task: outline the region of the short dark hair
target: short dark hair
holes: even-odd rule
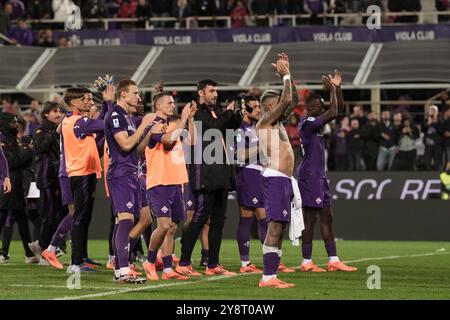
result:
[[[159,100],[165,96],[171,96],[173,95],[169,92],[165,91],[157,93],[153,96],[152,101],[153,110],[155,111],[156,109],[156,104]]]
[[[217,86],[218,84],[214,80],[208,79],[203,79],[205,80],[200,80],[197,84],[197,91],[205,89],[208,85],[213,86]]]
[[[318,94],[314,92],[309,94],[306,100],[306,106],[308,106],[316,100],[319,100],[323,98]]]
[[[59,109],[61,112],[61,108],[59,104],[55,102],[53,102],[48,101],[44,103],[43,108],[41,113],[41,117],[42,119],[46,119],[45,115],[47,115],[52,111],[56,109]]]
[[[121,93],[124,91],[128,92],[130,86],[132,85],[137,86],[136,82],[130,79],[123,79],[118,82],[116,90],[117,99],[120,98]]]
[[[71,104],[72,100],[78,99],[83,97],[86,93],[90,93],[92,92],[88,89],[84,87],[75,87],[73,88],[69,88],[65,91],[64,96],[64,101],[69,107]]]
[[[246,95],[244,98],[244,100],[246,104],[250,102],[251,101],[259,101],[257,97],[250,95]]]

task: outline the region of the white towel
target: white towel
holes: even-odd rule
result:
[[[305,227],[304,226],[301,196],[297,181],[294,177],[291,177],[292,186],[294,195],[293,200],[291,204],[291,220],[289,230],[289,237],[292,242],[293,246],[299,246],[300,244],[299,240]]]

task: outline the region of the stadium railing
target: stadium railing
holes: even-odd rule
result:
[[[208,16],[196,17],[192,16],[181,20],[174,17],[155,17],[144,20],[136,18],[96,18],[82,19],[83,22],[96,23],[102,23],[105,30],[109,30],[111,23],[132,23],[145,22],[145,29],[152,29],[152,23],[164,23],[171,22],[177,24],[177,28],[181,28],[179,22],[186,22],[184,29],[190,29],[197,28],[197,21],[221,21],[225,22],[223,28],[232,28],[232,18],[229,16]],[[416,12],[381,12],[382,25],[398,25],[404,23],[390,23],[385,20],[390,17],[400,17],[417,16],[417,24],[422,24],[426,22],[438,23],[438,17],[443,16],[450,16],[450,11],[420,11]],[[345,25],[363,25],[362,20],[363,17],[369,17],[373,15],[372,13],[330,13],[317,15],[318,17],[328,21],[332,20],[334,26]],[[269,27],[278,26],[282,20],[289,20],[291,26],[297,26],[299,18],[305,21],[311,17],[309,14],[283,14],[281,15],[249,15],[248,18],[256,20],[266,20]],[[65,21],[56,21],[52,19],[44,19],[40,20],[26,20],[30,23],[54,25],[64,25]],[[350,23],[346,23],[345,19],[349,19]]]

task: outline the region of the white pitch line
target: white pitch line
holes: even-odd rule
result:
[[[129,288],[106,292],[93,294],[84,295],[76,296],[67,296],[50,299],[53,300],[78,300],[88,298],[95,298],[126,293],[131,292],[135,292],[166,287],[178,286],[185,285],[196,284],[210,281],[223,280],[221,279],[233,278],[238,276],[255,275],[254,273],[245,273],[232,276],[218,276],[206,278],[199,281],[192,281],[173,283],[153,285],[147,286],[143,286],[136,288]],[[365,261],[378,260],[384,260],[404,258],[417,257],[429,256],[446,254],[450,254],[450,252],[431,252],[429,253],[419,254],[399,256],[373,257],[375,258],[364,258],[353,260],[345,261],[343,262],[350,263],[361,262]],[[294,269],[299,269],[299,267],[295,267]]]
[[[35,288],[47,288],[64,289],[68,289],[67,286],[59,285],[36,285],[16,284],[9,284],[8,286],[12,287],[16,287]],[[115,287],[100,287],[91,286],[87,287],[83,287],[83,289],[85,289],[90,290],[88,289],[95,290],[105,290],[103,289],[112,290],[118,290],[121,288]]]

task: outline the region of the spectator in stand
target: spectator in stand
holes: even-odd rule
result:
[[[100,18],[107,18],[107,8],[105,0],[83,0],[81,3],[81,13],[83,18],[91,19]],[[86,20],[83,25],[87,28],[101,28],[103,25],[103,23],[99,21],[95,22],[91,21],[87,22]]]
[[[139,20],[137,24],[138,29],[139,28],[145,28],[146,22],[150,19],[151,15],[151,8],[147,0],[138,0],[138,4],[136,10],[136,16]]]
[[[9,38],[15,43],[19,44],[23,46],[32,46],[33,44],[33,34],[28,25],[26,19],[22,18],[18,20],[18,26],[10,29],[9,33],[8,34]]]
[[[393,116],[393,119],[394,125],[399,131],[401,130],[403,118],[403,114],[400,112],[396,111]]]
[[[54,20],[57,21],[62,22],[66,22],[69,17],[70,13],[68,13],[70,7],[74,4],[72,0],[52,0],[52,8],[54,15]]]
[[[438,112],[438,106],[432,105],[429,110],[428,114],[422,126],[422,132],[424,133],[424,137],[423,141],[425,146],[425,150],[424,159],[425,170],[441,170],[442,166],[442,137],[439,131]]]
[[[388,0],[388,7],[389,11],[394,12],[414,12],[421,11],[421,5],[420,0]],[[417,16],[399,16],[397,17],[392,17],[394,18],[394,22],[407,23],[415,23],[419,20]]]
[[[435,7],[437,11],[449,11],[450,9],[450,4],[449,0],[435,0]],[[450,20],[450,16],[448,15],[440,15],[439,17],[438,15],[438,20],[440,23],[443,22],[447,22]]]
[[[379,122],[377,121],[377,117],[375,112],[370,112],[368,115],[368,120],[366,124],[362,128],[362,136],[364,140],[365,145],[364,152],[364,158],[367,170],[372,171],[376,171],[376,165],[379,147],[379,140],[380,134],[379,129]]]
[[[40,30],[37,35],[33,42],[33,46],[48,47],[56,47],[57,45],[53,39],[53,32],[50,28],[46,30]]]
[[[152,12],[152,17],[156,18],[159,17],[169,17],[173,11],[172,8],[173,4],[172,1],[166,0],[150,0],[150,5]],[[155,26],[153,27],[160,28],[164,28],[169,27],[173,24],[170,24],[166,22],[156,22],[152,24]]]
[[[216,7],[215,0],[195,0],[193,10],[194,8],[194,13],[193,11],[194,16],[198,17],[207,16],[215,16],[216,14]],[[198,26],[201,27],[213,27],[214,25],[213,21],[205,21],[199,20],[198,22]]]
[[[443,116],[440,125],[440,131],[444,139],[443,144],[446,157],[445,158],[445,163],[446,163],[450,162],[450,106],[447,105],[444,110],[443,112]]]
[[[137,2],[138,1],[132,0],[124,0],[122,2],[118,12],[117,15],[118,18],[132,18],[136,16]]]
[[[36,117],[33,113],[31,109],[27,109],[27,110],[23,112],[23,118],[26,124],[24,130],[24,135],[26,136],[30,136],[34,135],[34,133],[37,127],[39,127],[39,123],[37,118]]]
[[[294,168],[297,168],[297,164],[298,165],[301,158],[301,145],[298,127],[299,117],[294,113],[290,115],[288,119],[288,123],[285,127],[288,137],[294,152],[294,164],[295,162]]]
[[[415,170],[416,166],[417,155],[416,148],[416,141],[419,137],[420,133],[417,127],[413,125],[411,119],[408,117],[402,120],[402,126],[399,137],[399,141],[398,146],[399,146],[398,153],[396,156],[396,170],[405,171],[411,171]]]
[[[360,122],[355,118],[350,121],[351,130],[348,134],[349,160],[349,164],[350,170],[359,171],[363,171],[366,167],[364,161],[363,155],[364,149],[364,141],[362,137],[362,131],[360,127]]]
[[[231,21],[232,28],[241,28],[246,27],[246,18],[248,15],[248,11],[243,1],[239,0],[233,0],[233,5],[230,13]]]
[[[16,20],[22,18],[23,18],[26,16],[26,12],[24,3],[22,1],[18,0],[10,0],[9,3],[10,3],[12,7],[11,20]]]
[[[273,15],[275,12],[275,7],[273,1],[269,0],[253,0],[251,3],[250,7],[253,15],[258,16],[266,16]],[[268,26],[268,19],[266,18],[256,18],[256,25],[259,26]]]
[[[58,48],[68,48],[72,47],[71,43],[68,39],[68,38],[64,36],[60,36],[58,39],[58,43],[57,44]]]
[[[172,15],[178,19],[178,21],[176,25],[176,27],[182,28],[186,28],[186,18],[190,16],[191,12],[190,7],[187,0],[175,0],[174,9],[173,8],[173,13]]]
[[[2,98],[2,112],[9,113],[14,113],[13,110],[13,104],[10,96],[8,95],[4,95]]]
[[[39,123],[41,123],[41,119],[42,119],[40,115],[42,110],[42,105],[38,100],[34,99],[32,99],[30,104],[30,108],[35,116]]]
[[[81,5],[81,9],[82,17],[85,18],[106,18],[107,16],[107,7],[105,1],[106,0],[84,0]]]
[[[310,17],[309,24],[314,25],[320,24],[324,24],[324,18],[318,17],[318,15],[326,13],[328,9],[327,0],[304,0],[304,9],[307,13],[311,15]]]
[[[334,130],[332,140],[333,138],[334,152],[336,163],[336,170],[341,171],[347,171],[349,168],[348,140],[348,135],[351,130],[349,123],[349,118],[346,116],[340,120],[340,125]]]
[[[379,135],[380,143],[377,159],[377,171],[384,171],[387,164],[387,170],[391,170],[392,168],[395,157],[398,132],[391,120],[389,111],[383,111],[381,117],[382,121],[379,125]]]
[[[3,7],[3,12],[1,9],[0,12],[0,33],[4,35],[7,35],[9,31],[11,22],[12,5],[10,3],[6,3]],[[0,45],[4,43],[4,42],[1,38],[0,41]]]
[[[109,18],[116,17],[120,7],[122,0],[106,0],[107,14],[107,15]]]
[[[441,102],[439,108],[440,111],[444,111],[448,103],[449,98],[448,91],[447,91],[444,90],[439,93],[439,98]]]
[[[359,123],[359,127],[361,128],[366,124],[367,120],[367,118],[364,114],[364,110],[362,105],[358,104],[353,107],[353,113],[350,117],[350,121],[354,119],[357,119]]]
[[[51,16],[51,9],[50,4],[48,1],[44,0],[29,0],[27,4],[27,15],[28,19],[38,20],[45,19],[49,19]]]

